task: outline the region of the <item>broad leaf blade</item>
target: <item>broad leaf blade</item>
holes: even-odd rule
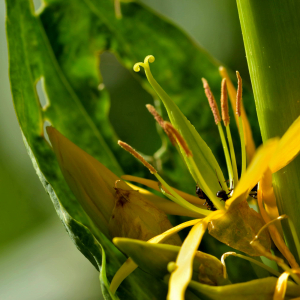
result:
[[[109,168],[117,174],[121,174],[121,169],[103,139],[100,133],[80,102],[61,71],[53,54],[38,18],[33,13],[33,8],[30,1],[26,0],[7,1],[7,27],[10,57],[10,77],[15,108],[24,137],[24,141],[35,168],[44,186],[51,198],[57,212],[72,240],[80,251],[97,267],[101,259],[102,250],[99,241],[106,252],[109,263],[107,270],[109,280],[126,258],[99,232],[83,210],[65,182],[62,175],[55,157],[43,135],[43,120],[50,120],[55,127],[59,129],[78,145],[103,162]],[[162,298],[166,296],[166,285],[138,269],[121,287],[119,293],[124,299],[130,299],[132,294],[136,294],[138,298],[152,299],[151,292]],[[45,112],[41,107],[35,89],[36,81],[43,75],[46,89],[50,105],[47,110],[51,112],[45,116]]]
[[[97,54],[103,51],[110,51],[115,54],[121,63],[132,73],[132,68],[135,63],[143,60],[146,55],[153,54],[156,58],[156,62],[151,65],[152,72],[157,80],[200,133],[204,141],[211,147],[221,166],[225,165],[224,155],[221,143],[216,143],[219,139],[217,129],[214,125],[213,118],[202,87],[201,78],[206,77],[217,100],[219,96],[221,79],[218,70],[219,64],[183,32],[165,19],[138,3],[122,3],[122,20],[116,19],[112,0],[76,0],[70,1],[46,0],[47,6],[40,16],[42,22],[55,56],[64,74],[97,126],[104,134],[105,128],[98,119],[99,111],[106,96],[105,92],[97,95],[97,87],[101,80],[92,64],[99,64],[99,58]],[[189,175],[183,176],[182,172],[185,166],[176,162],[176,174],[173,165],[165,164],[163,169],[165,173],[173,179],[179,187],[194,193],[194,185]],[[244,101],[246,109],[251,114],[252,126],[256,121],[254,103],[251,95],[245,86],[244,91]],[[133,74],[141,83],[149,93],[156,97],[155,93],[148,83],[141,71],[139,74]],[[116,149],[110,139],[106,139],[118,157],[124,157],[123,153]],[[239,139],[237,131],[233,130],[233,138],[239,148]],[[127,110],[120,112],[118,122],[122,123]],[[148,134],[148,129],[144,128],[146,140],[153,139]],[[83,62],[88,62],[81,72],[77,71],[82,68]],[[144,109],[144,119],[148,116],[148,110]],[[125,155],[128,162],[132,163],[131,157]],[[261,138],[257,130],[256,130],[256,137]],[[121,95],[120,102],[126,101]],[[136,141],[137,146],[144,141]],[[133,123],[136,116],[131,115]],[[217,180],[215,189],[219,188]],[[111,106],[111,110],[118,109]],[[76,25],[71,25],[76,20]],[[211,175],[215,177],[215,172]]]

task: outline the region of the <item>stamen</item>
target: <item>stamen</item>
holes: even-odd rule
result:
[[[128,144],[124,142],[119,140],[118,143],[121,147],[143,163],[145,167],[147,167],[152,174],[156,174],[157,172],[155,168],[150,164],[135,150],[129,145]]]
[[[127,277],[139,266],[129,257],[125,262],[119,269],[115,274],[111,282],[110,286],[110,290],[112,294],[115,294],[116,291],[120,285],[124,280]]]
[[[154,173],[155,176],[161,184],[166,190],[166,191],[163,189],[161,189],[161,191],[166,197],[185,208],[195,212],[201,215],[201,216],[206,215],[206,216],[210,214],[212,212],[205,209],[202,209],[192,204],[184,199],[173,190],[162,178],[158,173]]]
[[[260,235],[263,231],[264,230],[271,225],[276,222],[281,220],[288,217],[286,216],[288,215],[283,215],[276,218],[277,219],[272,220],[263,226],[261,228],[258,232],[254,239],[252,240],[254,241],[258,239]]]
[[[263,204],[263,196],[262,192],[263,192],[262,188],[264,185],[260,182],[258,186],[257,196],[257,200],[260,212],[261,215],[264,221],[271,226],[268,227],[269,232],[272,239],[278,249],[281,253],[287,260],[292,268],[299,268],[299,266],[295,258],[286,245],[282,237],[276,227],[271,223],[272,221],[266,212],[264,207]],[[278,218],[273,220],[277,221],[279,219]],[[297,245],[297,242],[294,243]],[[298,251],[298,246],[297,249]]]
[[[164,122],[164,128],[166,132],[173,136],[174,139],[175,137],[178,143],[184,151],[185,152],[187,156],[193,156],[191,151],[188,146],[186,142],[180,133],[174,128],[172,124],[168,122]]]
[[[226,80],[227,79],[223,78],[221,86],[221,103],[222,119],[223,121],[225,126],[229,125],[230,121],[228,106],[228,100],[226,84]]]
[[[233,176],[233,172],[232,165],[228,149],[227,141],[226,143],[225,137],[221,123],[219,123],[217,124],[219,132],[219,133],[221,140],[225,157],[227,167],[230,183],[230,187],[233,188],[233,186],[232,186],[234,181]]]
[[[225,260],[228,256],[233,255],[236,253],[234,252],[226,252],[228,253],[224,253],[221,258],[221,262],[223,266],[223,276],[225,279],[228,278],[227,270],[226,267]]]
[[[164,126],[165,121],[163,119],[152,105],[148,104],[147,103],[146,107],[151,114],[152,114],[159,125],[163,128]]]
[[[115,15],[117,19],[121,19],[122,18],[122,14],[121,9],[120,0],[114,0]]]
[[[160,183],[159,183],[156,181],[151,180],[134,176],[128,175],[125,175],[121,176],[121,178],[127,181],[136,182],[142,184],[159,192],[160,191],[161,191],[160,187]],[[171,188],[183,198],[189,202],[193,204],[199,205],[203,205],[205,201],[206,200],[202,200],[197,197],[181,191],[171,186]]]
[[[250,242],[250,245],[258,250],[261,254],[262,255],[276,262],[284,271],[288,271],[295,281],[296,283],[300,285],[300,279],[297,275],[292,272],[290,268],[286,265],[283,259],[271,254],[271,252],[268,252],[257,240],[257,234],[254,239]],[[298,270],[299,266],[296,261],[292,264],[295,265],[296,270],[297,268]],[[290,262],[290,259],[287,260]],[[258,194],[258,198],[260,197]],[[260,208],[262,207],[260,204]],[[264,225],[264,229],[266,228]],[[260,189],[259,192],[261,192]]]
[[[280,277],[280,273],[272,268],[252,258],[241,254],[237,254],[236,252],[226,252],[228,253],[224,253],[221,258],[221,262],[223,265],[223,274],[224,278],[227,278],[227,275],[225,261],[226,258],[231,255],[234,256],[239,257],[243,259],[247,260],[265,269],[271,273],[272,274],[278,277],[279,275]]]
[[[273,300],[278,300],[285,299],[285,297],[287,286],[288,278],[291,274],[296,273],[299,275],[300,274],[299,270],[297,270],[291,269],[291,272],[287,271],[281,274],[282,275],[278,278],[277,283],[275,288],[275,292],[273,296]],[[296,299],[300,299],[298,298],[293,298]]]
[[[241,113],[243,120],[244,129],[245,143],[247,146],[247,149],[246,147],[248,162],[250,162],[255,152],[255,146],[250,125],[242,102],[241,105]],[[236,97],[237,93],[235,88],[231,81],[226,69],[222,66],[219,67],[219,72],[222,78],[226,78],[228,91],[229,96],[232,108],[233,108],[234,112],[236,111]],[[238,115],[234,113],[235,120],[238,127],[239,127]]]
[[[225,137],[221,122],[216,122],[219,132],[223,148],[227,166],[231,189],[233,188],[234,178],[231,159],[229,154],[228,147]],[[221,98],[222,116],[225,126],[229,126],[228,101],[227,103],[226,79],[222,79],[221,92]],[[205,87],[207,83],[207,88],[210,92],[207,82],[203,79],[202,78]],[[209,104],[210,103],[215,101],[212,95],[213,101],[209,100]],[[217,110],[218,112],[218,109],[216,103],[214,103]]]
[[[202,78],[203,85],[205,92],[207,98],[213,114],[215,122],[217,125],[221,120],[221,119],[220,115],[219,110],[214,97],[211,91],[208,82],[207,83],[206,79]]]
[[[226,133],[229,146],[231,159],[233,171],[233,183],[234,187],[236,187],[238,183],[238,173],[236,159],[234,147],[233,145],[231,133],[229,123],[228,126],[224,127],[226,128]]]
[[[242,95],[242,79],[238,71],[236,71],[236,75],[238,80],[238,86],[236,100],[236,114],[239,116],[241,116],[241,111]]]
[[[167,135],[173,146],[176,146],[176,140],[173,135],[173,134],[168,131],[165,127],[165,123],[166,123],[153,106],[149,104],[147,104],[146,107],[148,110],[154,117],[157,122],[163,129]]]

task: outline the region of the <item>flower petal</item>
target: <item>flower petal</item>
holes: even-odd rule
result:
[[[131,274],[138,266],[133,260],[129,257],[126,261],[120,268],[114,276],[110,287],[111,291],[114,293],[125,278]],[[198,219],[194,220],[188,221],[170,229],[167,231],[155,237],[154,237],[147,242],[151,243],[157,243],[161,242],[174,234],[187,227],[192,226],[200,221],[201,220]],[[116,238],[112,241],[117,243],[121,239]]]
[[[291,162],[300,151],[300,117],[298,117],[289,128],[280,140],[278,147],[272,158],[270,162],[270,168],[273,174],[279,170],[284,167]]]
[[[169,290],[167,298],[169,300],[183,300],[184,298],[185,291],[191,279],[192,275],[192,264],[193,260],[202,238],[206,230],[207,226],[207,221],[202,220],[193,227],[185,240],[180,250],[177,258],[176,263],[177,268],[173,271],[170,277],[169,286]]]
[[[250,243],[255,237],[264,224],[262,217],[255,211],[249,207],[248,203],[244,199],[244,201],[232,207],[222,216],[211,221],[208,226],[209,234],[223,243],[233,248],[253,256],[259,256],[262,254],[254,248]],[[259,238],[259,242],[268,252],[271,247],[271,241],[267,231],[263,231]]]
[[[268,167],[271,158],[278,145],[279,139],[274,138],[269,140],[258,149],[249,166],[244,174],[241,178],[239,183],[234,191],[233,195],[230,199],[226,201],[226,205],[225,206],[227,210],[230,206],[239,204],[240,202],[246,199],[249,191],[252,188],[257,184]]]
[[[294,257],[287,246],[286,245],[282,237],[277,228],[274,224],[272,224],[268,226],[268,228],[269,232],[273,241],[278,249],[287,260],[293,269],[294,268],[299,268],[299,266]],[[264,189],[263,191],[262,187],[266,186],[263,184],[259,184],[259,186],[257,196],[257,200],[259,207],[260,213],[266,224],[273,220],[271,220],[271,219],[266,212],[263,206]]]

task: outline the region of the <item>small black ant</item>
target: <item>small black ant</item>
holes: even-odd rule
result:
[[[213,203],[208,197],[202,189],[201,191],[201,189],[197,184],[196,189],[196,193],[199,198],[205,200],[204,206],[205,205],[206,205],[208,210],[215,211],[217,210]]]
[[[250,196],[255,199],[257,199],[257,192],[258,184],[256,184],[251,190],[249,194],[249,196]]]
[[[222,186],[219,180],[218,178],[218,181],[221,188],[221,190],[219,190],[216,194],[216,196],[225,202],[225,201],[229,199],[228,195],[229,196],[232,190],[228,190],[231,191],[228,193],[226,193],[226,191],[222,189]]]
[[[225,190],[221,190],[217,192],[216,195],[218,198],[221,198],[221,200],[225,201],[229,199],[228,194],[229,196],[230,192],[227,194]]]

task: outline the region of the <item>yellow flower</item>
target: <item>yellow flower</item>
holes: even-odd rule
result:
[[[222,83],[222,116],[226,130],[229,150],[221,124],[221,119],[216,102],[205,79],[203,79],[203,85],[217,125],[220,133],[229,174],[230,186],[226,185],[222,172],[209,148],[201,138],[195,129],[183,115],[179,109],[154,79],[150,71],[149,62],[154,62],[154,56],[147,56],[143,63],[139,63],[134,66],[134,71],[140,71],[140,66],[144,67],[148,80],[166,107],[172,125],[162,120],[153,107],[148,108],[158,122],[163,128],[173,144],[177,144],[195,181],[201,188],[210,209],[207,213],[186,201],[159,176],[155,169],[148,168],[156,177],[161,184],[161,191],[171,200],[188,209],[206,217],[195,220],[195,223],[187,222],[148,241],[157,244],[162,236],[170,235],[185,227],[193,225],[192,229],[182,244],[175,264],[170,267],[171,274],[169,282],[168,300],[184,299],[185,291],[192,277],[192,263],[204,233],[208,226],[210,234],[227,244],[251,255],[265,255],[279,262],[281,267],[288,269],[286,265],[269,253],[271,246],[268,232],[260,230],[265,223],[271,220],[267,213],[262,212],[263,217],[249,207],[246,201],[253,188],[262,180],[258,189],[258,199],[261,210],[263,212],[262,199],[265,195],[267,211],[275,218],[277,212],[276,208],[275,199],[270,182],[263,179],[287,165],[300,151],[299,135],[300,125],[300,117],[296,120],[281,139],[275,138],[268,141],[255,152],[250,128],[242,104],[242,88],[241,79],[238,72],[238,91],[234,93],[232,83],[229,81],[229,95],[237,97],[236,105],[237,119],[241,139],[242,161],[242,168],[241,177],[238,178],[235,157],[229,126],[226,84],[226,72],[221,68],[221,73],[225,78]],[[284,242],[275,226],[269,226],[270,232],[273,239],[278,248],[287,259],[293,268],[299,267]],[[115,291],[117,287],[128,274],[127,270],[132,271],[137,265],[129,259],[126,265],[121,268],[114,278],[112,290]],[[153,187],[154,183],[149,183],[142,179],[127,176],[126,179],[136,181]],[[121,146],[139,159],[140,158],[132,148],[123,147],[124,143],[120,143]],[[252,162],[246,169],[246,152],[248,152],[248,160]],[[225,205],[217,196],[222,195]],[[295,279],[293,272],[289,271]]]

